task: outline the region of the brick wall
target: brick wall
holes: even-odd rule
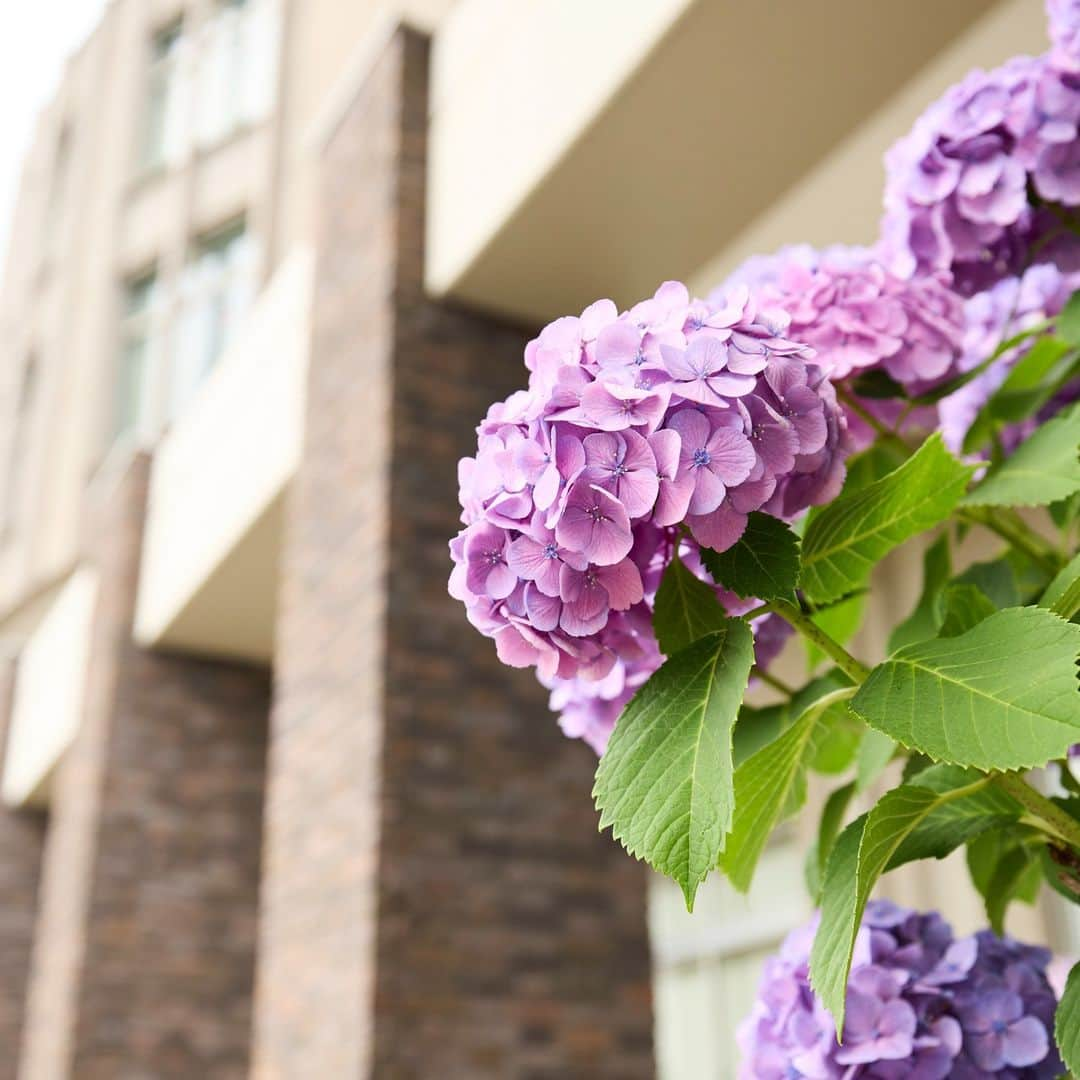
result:
[[[100,568],[100,591],[92,626],[90,671],[82,726],[60,767],[54,788],[43,870],[28,1016],[19,1074],[22,1080],[240,1077],[247,1076],[269,681],[266,672],[245,666],[148,653],[132,644],[131,628],[148,472],[148,460],[138,457],[108,492],[97,492],[91,510],[86,557]]]
[[[597,827],[589,793],[596,760],[584,745],[563,739],[531,674],[506,670],[446,593],[447,539],[457,530],[456,461],[475,446],[474,426],[492,400],[521,384],[526,331],[425,300],[421,284],[427,93],[427,42],[403,29],[381,57],[325,148],[305,451],[287,511],[267,799],[266,848],[256,1008],[255,1075],[262,1078],[361,1077],[635,1078],[653,1075],[644,875]]]
[[[0,1055],[0,1080],[12,1080],[16,1076],[17,1056],[23,1025],[45,824],[43,815],[17,811],[0,806],[0,1048],[14,1048]],[[3,767],[11,711],[14,679],[16,668],[14,661],[3,657],[0,661],[0,773]]]

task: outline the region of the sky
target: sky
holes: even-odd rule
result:
[[[0,253],[6,251],[22,159],[28,147],[37,114],[48,101],[58,84],[66,57],[81,44],[104,10],[107,0],[35,0],[26,4],[20,0],[0,0]]]

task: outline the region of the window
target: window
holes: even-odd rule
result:
[[[161,317],[157,277],[153,270],[131,280],[124,289],[111,435],[111,441],[126,437],[143,438],[153,435],[156,419],[151,397],[154,373],[158,365],[161,341]]]
[[[181,154],[183,147],[184,124],[182,115],[185,95],[184,78],[186,49],[183,22],[178,20],[154,34],[148,77],[146,104],[140,158],[141,168],[148,169],[175,161]]]
[[[13,420],[11,441],[8,450],[3,513],[0,522],[0,534],[6,540],[12,535],[21,516],[23,497],[26,490],[26,470],[34,407],[37,395],[38,373],[38,362],[36,354],[32,352],[26,358],[22,372]]]
[[[173,418],[185,408],[202,382],[216,364],[250,306],[254,287],[254,248],[244,222],[240,220],[198,240],[183,276],[181,287],[181,309],[170,396],[170,414]]]
[[[66,121],[61,128],[55,147],[46,208],[45,236],[44,249],[50,253],[56,246],[60,235],[60,224],[66,205],[69,180],[72,136],[70,124]]]
[[[265,116],[272,102],[277,52],[277,20],[273,0],[217,0],[215,11],[207,25],[204,38],[200,44],[198,63],[198,139],[202,146],[216,142],[238,128],[257,121]]]

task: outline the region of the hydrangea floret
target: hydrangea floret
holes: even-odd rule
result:
[[[835,1025],[816,999],[809,983],[809,957],[817,921],[792,932],[765,966],[755,1005],[737,1033],[743,1057],[740,1080],[787,1080],[796,1076],[818,1080],[943,1080],[948,1077],[964,1080],[1055,1080],[1064,1069],[1051,1037],[1057,998],[1047,976],[1051,952],[985,931],[957,939],[939,913],[917,913],[881,899],[869,903],[858,935],[847,990],[847,1009],[842,1041],[837,1039]]]
[[[741,286],[704,301],[691,298],[684,285],[668,281],[650,298],[620,314],[608,299],[548,325],[525,349],[528,388],[493,406],[478,430],[477,455],[462,461],[459,474],[463,529],[451,544],[451,593],[465,604],[472,624],[494,639],[500,659],[513,666],[536,666],[566,729],[601,750],[621,706],[662,661],[651,627],[651,605],[662,574],[681,544],[684,561],[704,578],[693,555],[697,544],[722,552],[740,538],[750,513],[759,510],[787,519],[835,496],[843,482],[847,426],[832,389],[806,345],[787,336],[787,317],[775,306],[765,318]],[[784,638],[774,619],[762,618],[767,645],[758,660],[765,663]],[[730,612],[743,613],[755,605],[716,589]]]

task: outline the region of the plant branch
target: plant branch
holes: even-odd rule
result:
[[[995,512],[984,508],[967,508],[958,511],[958,518],[969,523],[981,525],[993,532],[1029,557],[1034,562],[1052,575],[1057,573],[1060,568],[1058,555],[1050,544],[1025,524],[1020,517],[999,510]]]
[[[812,642],[827,655],[857,684],[864,682],[871,670],[856,659],[809,617],[793,604],[785,600],[777,599],[770,603],[769,608],[786,621],[807,639]]]
[[[876,416],[854,395],[842,383],[835,384],[838,397],[849,408],[860,417],[882,438],[891,443],[903,452],[905,457],[910,455],[914,449],[898,432],[884,423]]]
[[[771,673],[760,667],[755,666],[752,670],[752,676],[757,678],[780,693],[790,698],[794,697],[796,691],[791,687]]]
[[[1075,819],[1025,781],[1019,773],[1005,773],[994,774],[994,782],[1024,807],[1044,831],[1075,849],[1080,850],[1080,822]]]

